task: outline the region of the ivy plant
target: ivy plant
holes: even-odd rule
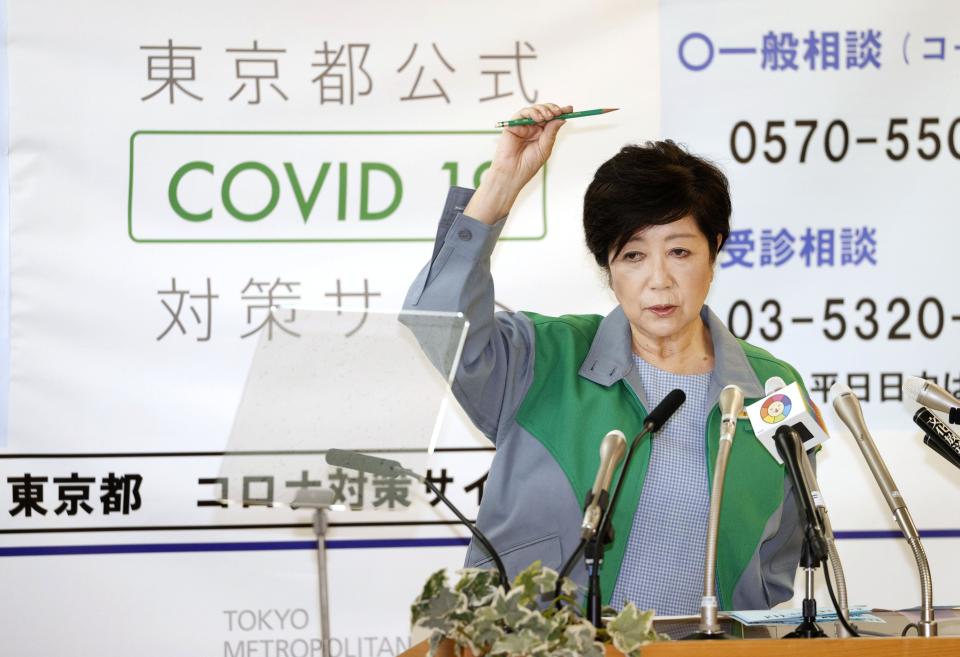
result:
[[[619,612],[606,607],[604,615],[614,617],[600,630],[586,619],[574,596],[578,588],[572,581],[564,579],[559,598],[547,600],[556,590],[558,574],[537,561],[516,576],[509,593],[505,593],[496,570],[469,568],[458,571],[459,579],[451,589],[445,570],[437,571],[428,578],[423,590],[411,606],[412,624],[430,630],[429,657],[434,657],[442,641],[447,638],[453,641],[457,657],[462,657],[465,648],[478,657],[604,657],[604,644],[611,644],[629,657],[638,657],[641,647],[650,642],[669,638],[653,629],[653,611],[640,611],[630,602]]]

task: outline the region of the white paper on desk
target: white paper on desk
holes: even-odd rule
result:
[[[934,613],[937,621],[944,621],[960,619],[960,606],[934,606]],[[912,622],[916,623],[920,621],[921,611],[918,607],[909,609],[893,610],[879,609],[876,611],[887,611],[900,614]]]
[[[786,609],[764,610],[743,610],[727,612],[728,616],[747,626],[764,625],[782,625],[797,624],[803,620],[802,608],[787,608]],[[884,623],[882,619],[870,613],[866,605],[857,605],[850,608],[849,613],[850,618],[859,622]],[[831,607],[818,611],[816,619],[819,622],[828,622],[837,620],[837,614]]]

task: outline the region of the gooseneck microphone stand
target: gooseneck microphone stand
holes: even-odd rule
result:
[[[586,549],[590,550],[590,542],[596,545],[588,585],[588,618],[598,629],[603,627],[603,622],[601,617],[602,603],[599,574],[603,551],[608,543],[613,541],[613,531],[610,519],[621,491],[623,478],[642,438],[659,430],[685,400],[685,393],[679,389],[673,389],[648,416],[639,434],[633,439],[616,482],[610,501],[594,536],[592,541],[588,542]]]
[[[602,612],[602,599],[600,581],[600,570],[603,560],[603,554],[607,547],[613,542],[614,532],[611,523],[605,523],[587,542],[585,548],[585,560],[588,572],[587,618],[598,628],[603,627]]]
[[[577,548],[564,565],[558,578],[555,594],[559,597],[563,579],[568,575],[581,552],[587,551],[586,559],[588,568],[587,618],[598,629],[603,627],[602,614],[602,597],[600,585],[600,569],[604,549],[613,539],[614,534],[610,519],[620,494],[622,481],[630,465],[633,456],[642,438],[659,430],[662,426],[685,401],[685,393],[679,389],[674,389],[649,413],[640,431],[632,441],[614,485],[610,497],[596,530],[589,537],[582,537]]]
[[[720,512],[726,471],[738,417],[744,405],[744,397],[741,389],[734,385],[728,385],[721,391],[719,402],[721,413],[721,432],[711,488],[710,505],[706,541],[706,550],[704,572],[704,581],[700,613],[701,617],[698,631],[683,638],[690,640],[711,640],[727,638],[718,621],[718,601],[716,595],[716,567]]]
[[[932,576],[926,554],[920,539],[919,533],[903,498],[878,451],[866,424],[859,401],[848,386],[837,382],[831,389],[834,409],[841,420],[850,430],[862,453],[904,537],[912,551],[919,571],[921,590],[921,619],[915,624],[919,635],[925,637],[937,636],[938,628],[934,613]]]

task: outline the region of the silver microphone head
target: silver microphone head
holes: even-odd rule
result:
[[[951,408],[960,408],[960,400],[953,396],[945,389],[937,384],[916,376],[907,376],[902,387],[904,396],[921,404],[933,410],[946,413],[950,412]]]
[[[903,396],[912,401],[919,401],[919,398],[928,384],[928,380],[915,376],[906,376],[902,385]]]
[[[614,430],[607,433],[600,444],[600,461],[602,469],[598,474],[594,487],[594,495],[598,495],[602,489],[608,489],[616,468],[624,456],[626,449],[626,437],[620,430]]]
[[[721,415],[721,439],[726,438],[732,440],[736,425],[737,420],[744,407],[744,395],[742,390],[737,386],[732,384],[724,387],[720,394],[718,404]]]
[[[861,440],[867,433],[866,422],[858,399],[848,385],[837,381],[830,389],[830,395],[834,409],[837,414],[857,440]]]
[[[859,400],[847,385],[837,382],[831,388],[830,393],[834,410],[853,435],[892,512],[896,513],[897,509],[905,507],[902,497],[880,454],[868,429],[866,423]]]
[[[585,511],[581,527],[581,536],[585,539],[590,538],[597,529],[602,518],[601,495],[603,491],[608,491],[615,471],[626,452],[626,439],[623,433],[617,429],[606,434],[600,444],[600,461],[594,484],[591,493],[590,502]]]

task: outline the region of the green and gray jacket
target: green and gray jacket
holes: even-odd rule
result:
[[[462,311],[471,323],[452,390],[475,425],[497,446],[476,522],[499,552],[510,577],[537,559],[557,570],[578,544],[582,502],[598,468],[600,439],[611,429],[621,429],[630,440],[640,429],[649,408],[633,362],[629,323],[620,306],[604,318],[597,315],[548,317],[530,313],[494,313],[494,290],[488,262],[504,221],[492,227],[461,214],[473,191],[454,187],[448,194],[431,260],[412,284],[404,306],[409,310]],[[739,421],[727,471],[720,525],[717,567],[718,590],[722,609],[765,609],[791,598],[802,538],[792,489],[783,469],[754,436],[748,420]],[[795,369],[760,349],[735,338],[706,305],[701,312],[713,340],[715,360],[707,421],[708,471],[711,476],[717,450],[720,417],[716,401],[723,386],[736,383],[743,390],[748,404],[764,396],[764,381],[776,375],[788,383],[801,380]],[[614,513],[615,541],[608,550],[600,573],[606,602],[614,590],[649,460],[651,441],[645,438],[634,457]],[[472,542],[465,562],[471,566],[489,565],[490,560],[481,547]],[[587,574],[581,560],[572,574],[584,586]]]

